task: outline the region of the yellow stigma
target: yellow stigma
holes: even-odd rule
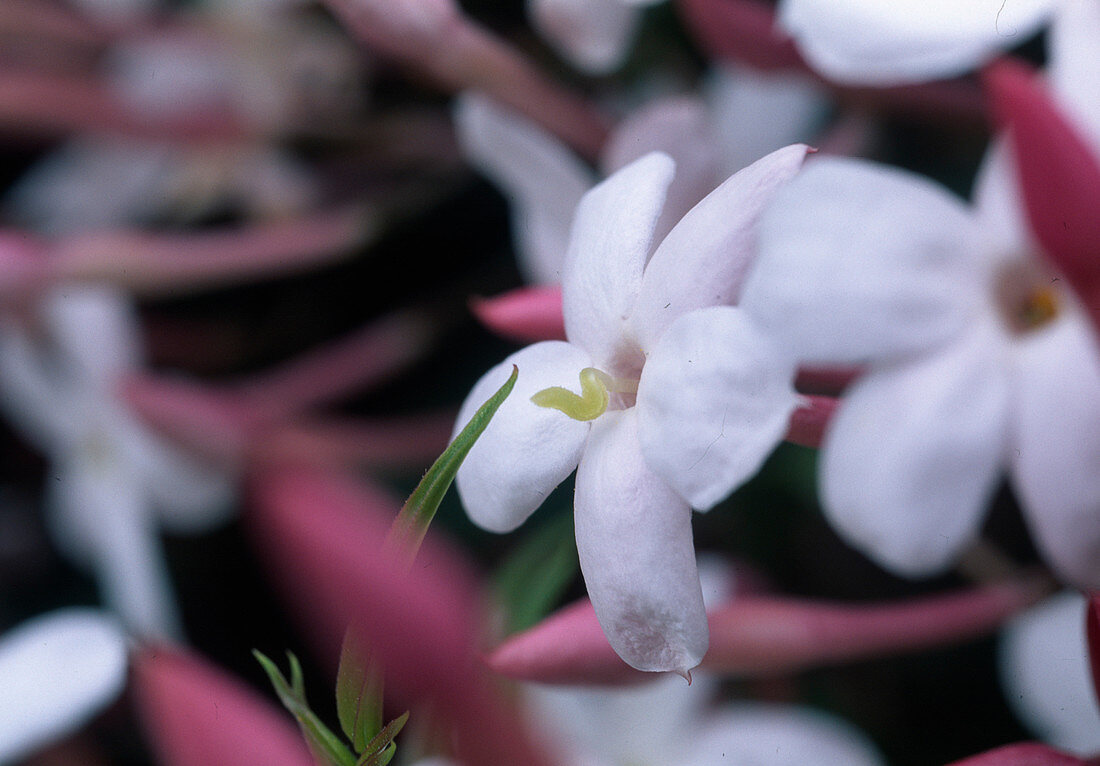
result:
[[[1019,310],[1017,318],[1021,326],[1026,329],[1034,329],[1050,322],[1059,314],[1059,297],[1056,291],[1049,286],[1035,289],[1028,297]]]
[[[555,409],[578,421],[590,421],[600,416],[607,410],[610,398],[609,389],[613,387],[614,381],[609,375],[595,368],[589,367],[582,370],[579,375],[581,390],[580,396],[565,388],[556,386],[539,391],[531,397],[531,401],[538,406]]]

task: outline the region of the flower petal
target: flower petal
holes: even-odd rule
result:
[[[622,63],[640,20],[637,10],[618,0],[528,0],[528,9],[532,24],[547,41],[565,58],[578,68],[589,74],[603,74],[614,70]]]
[[[60,380],[55,370],[41,354],[23,328],[15,326],[8,322],[0,322],[0,407],[9,421],[19,428],[23,436],[45,453],[77,442],[82,432],[83,411],[75,399],[70,381]]]
[[[711,717],[691,739],[684,758],[679,761],[688,766],[706,766],[727,762],[737,764],[757,763],[772,766],[802,766],[809,763],[818,766],[881,766],[885,762],[870,740],[858,730],[841,719],[810,708],[774,704],[743,703],[725,707],[720,714]]]
[[[675,319],[695,309],[733,303],[739,294],[744,277],[756,252],[757,223],[765,206],[771,201],[778,188],[798,172],[808,149],[805,145],[793,145],[776,151],[732,176],[691,209],[659,245],[645,270],[639,295],[630,320],[643,349],[650,350]]]
[[[554,687],[538,684],[525,685],[524,695],[532,722],[536,724],[550,743],[560,745],[563,752],[557,762],[575,764],[587,756],[593,764],[636,764],[649,763],[672,764],[681,762],[686,736],[717,690],[717,679],[698,674],[690,686],[682,679],[672,676],[649,678],[648,682],[624,688],[592,687]]]
[[[664,151],[675,161],[676,172],[668,191],[664,207],[652,238],[658,243],[691,208],[713,190],[724,175],[720,176],[717,137],[705,103],[700,98],[677,96],[658,100],[633,113],[617,126],[604,149],[601,160],[601,169],[607,175],[652,151]]]
[[[671,326],[651,352],[642,373],[637,400],[640,441],[648,466],[694,507],[707,511],[756,472],[786,432],[790,414],[800,401],[793,388],[795,366],[762,338],[740,309],[733,307],[712,307],[682,316]]]
[[[555,410],[537,406],[529,399],[537,392],[553,385],[577,389],[579,372],[591,364],[588,356],[576,346],[560,341],[548,341],[530,346],[512,355],[484,375],[474,387],[461,408],[456,423],[455,434],[465,426],[479,407],[505,382],[515,364],[520,369],[515,387],[471,450],[457,474],[456,483],[459,494],[470,518],[480,526],[495,532],[510,531],[520,525],[577,466],[590,426]]]
[[[102,444],[54,465],[55,478],[47,483],[47,503],[56,544],[78,563],[94,571],[105,603],[118,615],[128,631],[139,636],[161,639],[177,639],[181,634],[178,612],[170,583],[170,577],[140,480],[125,466],[117,462],[118,451],[110,444]]]
[[[1010,453],[1013,485],[1021,500],[1036,542],[1056,571],[1074,585],[1100,589],[1100,474],[1094,469],[1100,460],[1100,386],[1100,348],[1080,313],[1067,311],[1065,317],[1020,342],[1016,370],[1014,412],[1015,450]]]
[[[1000,643],[999,660],[1000,672],[1006,698],[1023,722],[1050,744],[1085,755],[1100,751],[1100,714],[1092,687],[1085,633],[1086,599],[1076,592],[1065,591],[1050,598],[1028,611],[1017,616],[1005,626]]]
[[[780,4],[779,23],[795,39],[801,53],[816,70],[828,78],[841,83],[881,85],[895,85],[959,75],[974,68],[997,52],[1024,41],[1041,27],[1059,0],[1023,0],[1006,4],[1003,0],[971,0],[961,3],[950,0],[934,0],[882,3],[875,0],[785,0]]]
[[[576,536],[581,567],[593,606],[611,645],[628,664],[640,670],[686,672],[700,663],[708,642],[707,622],[693,548],[690,508],[645,465],[638,441],[636,412],[626,410],[606,413],[595,421],[577,474],[575,508]]]
[[[0,700],[0,763],[18,762],[37,748],[71,733],[80,727],[121,692],[126,679],[127,655],[125,635],[114,621],[99,611],[85,608],[71,608],[56,611],[26,622],[5,634],[0,641],[0,677],[4,680]]]
[[[944,568],[977,534],[989,496],[996,486],[1007,439],[1009,395],[1003,360],[997,354],[1003,343],[990,332],[972,331],[943,351],[920,360],[873,371],[854,385],[834,417],[825,442],[820,479],[826,514],[841,536],[890,571],[907,576],[924,576]]]
[[[1050,29],[1048,72],[1060,103],[1074,116],[1094,147],[1100,148],[1100,101],[1095,97],[1100,90],[1100,5],[1090,0],[1062,0]]]
[[[578,207],[566,260],[563,283],[563,308],[567,338],[589,352],[598,366],[611,366],[622,347],[625,321],[634,307],[653,236],[675,169],[674,163],[666,154],[654,152],[621,169],[587,193]]]
[[[501,190],[508,200],[512,215],[512,226],[520,269],[526,281],[537,284],[560,284],[570,229],[576,207],[584,193],[595,183],[595,176],[567,147],[526,118],[480,94],[467,92],[459,98],[455,107],[455,121],[458,139],[467,158]]]
[[[158,518],[174,533],[195,534],[226,521],[235,509],[235,478],[223,467],[208,463],[149,432],[141,425],[128,418],[115,424],[126,435],[123,447],[127,450],[144,489],[157,511]]]
[[[965,323],[968,308],[979,299],[971,255],[976,249],[972,220],[961,203],[942,188],[914,174],[862,161],[821,157],[780,190],[760,220],[758,254],[744,288],[741,305],[802,362],[833,365],[858,364],[872,357],[900,355],[929,347],[946,339]]]
[[[44,319],[55,341],[67,358],[65,363],[77,365],[72,373],[103,389],[110,389],[122,375],[135,370],[141,363],[143,355],[138,318],[133,302],[120,290],[108,285],[83,285],[70,284],[58,286],[43,299],[42,308]]]

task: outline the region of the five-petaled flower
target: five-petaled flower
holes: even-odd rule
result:
[[[515,528],[576,468],[576,535],[582,570],[601,624],[618,654],[637,669],[687,671],[700,662],[709,637],[692,544],[691,507],[708,510],[754,472],[783,435],[798,398],[791,385],[795,364],[759,331],[752,316],[733,305],[755,249],[756,221],[775,191],[800,169],[807,147],[796,144],[773,153],[730,178],[688,212],[655,249],[650,248],[675,165],[665,154],[652,153],[624,168],[586,194],[578,207],[564,269],[563,304],[567,341],[540,342],[515,353],[480,379],[459,413],[459,428],[517,364],[520,380],[458,473],[458,490],[473,521],[500,533]],[[583,380],[581,398],[563,387],[576,385]]]

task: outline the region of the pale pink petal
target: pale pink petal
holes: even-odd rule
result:
[[[707,627],[692,539],[690,507],[649,470],[641,454],[638,441],[636,413],[628,410],[606,413],[594,423],[576,478],[575,525],[581,567],[598,619],[613,648],[628,664],[641,670],[687,672],[699,663],[707,647]]]
[[[489,329],[507,339],[530,343],[543,340],[565,340],[565,331],[560,287],[539,287],[535,288],[521,288],[490,298],[483,299],[475,298],[470,301],[471,312]]]
[[[780,190],[761,220],[757,256],[744,289],[740,305],[786,349],[807,364],[846,365],[930,348],[959,331],[979,303],[979,275],[974,273],[976,243],[973,222],[960,201],[938,186],[914,174],[862,161],[825,157],[816,159]]]
[[[44,358],[24,329],[9,322],[0,322],[0,407],[8,421],[20,429],[24,437],[42,451],[48,453],[76,442],[82,432],[80,404],[74,400],[72,384],[60,379],[50,360]]]
[[[124,435],[123,445],[151,505],[151,510],[167,530],[175,534],[198,534],[225,523],[236,510],[236,493],[235,478],[230,467],[206,460],[162,439],[128,417],[115,425]]]
[[[652,151],[663,151],[675,161],[676,172],[668,191],[664,207],[654,231],[654,241],[659,243],[689,210],[715,188],[726,174],[719,175],[721,165],[718,153],[715,126],[703,101],[694,97],[680,96],[657,100],[632,113],[616,127],[603,151],[600,167],[607,176]]]
[[[976,536],[992,491],[996,488],[1008,440],[1009,394],[1002,341],[992,332],[973,331],[940,352],[923,359],[874,370],[854,385],[833,420],[824,445],[820,479],[826,514],[842,537],[887,569],[906,576],[928,576],[946,567]]]
[[[627,3],[619,0],[528,0],[528,11],[532,24],[547,41],[564,57],[581,70],[590,74],[602,74],[616,69],[623,62],[639,21],[638,12]]]
[[[1048,73],[1059,101],[1075,119],[1100,154],[1100,102],[1095,95],[1100,92],[1100,5],[1090,0],[1062,0],[1050,29]]]
[[[812,708],[760,703],[742,703],[724,707],[718,714],[703,719],[694,734],[681,750],[683,756],[678,761],[686,766],[710,766],[728,762],[734,764],[767,764],[771,766],[884,766],[885,762],[873,744],[865,735],[843,720]]]
[[[1038,247],[1030,230],[1027,219],[1011,151],[1006,141],[1002,139],[993,142],[983,159],[974,182],[973,201],[974,212],[984,240],[984,246],[976,252],[987,256],[991,270],[991,278],[996,278],[996,268],[1003,265],[1006,254],[1032,252]]]
[[[1100,473],[1094,469],[1100,457],[1100,349],[1085,318],[1068,306],[1063,318],[1019,340],[1013,406],[1013,450],[1009,453],[1014,487],[1024,507],[1027,520],[1038,545],[1056,571],[1069,582],[1084,588],[1100,589]]]
[[[49,519],[56,545],[78,563],[95,574],[105,605],[116,613],[129,632],[146,638],[175,639],[181,636],[180,620],[167,565],[144,489],[130,467],[120,462],[117,445],[104,442],[75,455],[72,459],[55,463],[52,476],[46,485]]]
[[[732,173],[781,148],[796,143],[812,143],[824,121],[831,103],[825,91],[809,77],[801,73],[768,72],[730,62],[714,67],[704,83],[708,102],[711,106],[722,153],[722,166],[726,174]]]
[[[52,339],[64,356],[63,365],[72,365],[67,372],[85,385],[97,388],[107,393],[121,376],[135,370],[141,363],[143,353],[139,322],[135,305],[123,292],[109,285],[85,285],[71,283],[55,286],[43,299],[41,310]]]
[[[292,717],[262,695],[200,657],[179,650],[160,647],[144,649],[135,657],[134,688],[138,711],[158,761],[166,766],[219,766],[223,764],[251,763],[272,766],[311,766],[313,762]],[[272,656],[281,667],[285,665],[283,656]]]
[[[459,97],[455,106],[455,121],[458,139],[465,155],[475,167],[497,185],[509,203],[519,268],[528,283],[552,285],[560,284],[573,216],[581,197],[596,181],[594,174],[567,146],[525,117],[478,93],[466,93]]]
[[[757,225],[763,211],[781,186],[801,169],[808,146],[792,145],[771,154],[732,176],[689,211],[657,248],[645,270],[640,291],[630,322],[644,350],[650,351],[675,319],[698,308],[734,303],[740,292],[745,275],[757,252]]]
[[[661,153],[652,153],[620,170],[591,190],[581,201],[573,226],[563,282],[563,308],[567,337],[589,353],[598,366],[615,366],[622,351],[625,323],[635,304],[656,225],[675,171],[673,160]],[[611,375],[621,374],[616,369],[607,369]]]
[[[478,525],[495,532],[510,531],[520,525],[577,466],[590,425],[573,419],[559,411],[534,405],[531,396],[547,387],[558,386],[579,391],[579,372],[591,364],[587,355],[576,346],[559,341],[547,341],[526,348],[512,355],[481,378],[466,399],[456,421],[455,433],[465,426],[479,407],[506,381],[515,364],[519,371],[515,387],[471,450],[457,473],[456,486],[469,516]]]
[[[121,693],[126,680],[127,658],[125,635],[115,621],[99,611],[85,608],[68,608],[45,614],[21,624],[0,637],[0,677],[4,680],[0,693],[0,763],[20,762],[37,749],[76,731]]]
[[[1050,598],[1028,611],[1017,616],[1005,626],[1000,643],[999,667],[1006,699],[1023,722],[1046,742],[1082,755],[1100,752],[1100,712],[1092,686],[1085,631],[1086,599],[1078,593],[1066,591]]]
[[[648,467],[695,508],[708,510],[756,472],[787,431],[789,417],[800,401],[793,388],[794,364],[768,342],[737,307],[715,307],[680,316],[651,351],[640,380],[637,401],[640,443]]]
[[[959,75],[980,65],[999,51],[1023,43],[1045,22],[1059,0],[1024,0],[1008,3],[998,0],[972,0],[960,3],[953,0],[883,3],[873,0],[782,0],[778,22],[795,39],[801,53],[816,70],[835,82],[855,84],[895,85]]]

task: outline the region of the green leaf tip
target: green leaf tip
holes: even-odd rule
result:
[[[284,706],[296,718],[310,751],[316,762],[324,766],[356,766],[356,759],[340,740],[311,710],[305,697],[303,673],[299,662],[293,653],[287,652],[291,675],[289,682],[271,659],[257,650],[253,650],[253,655],[265,671],[272,683],[277,695]]]
[[[365,751],[369,742],[383,729],[383,673],[377,662],[372,660],[368,651],[356,634],[349,628],[345,634],[337,677],[336,698],[338,715],[343,732],[352,743],[354,751],[361,754]]]
[[[513,369],[508,379],[477,411],[467,424],[425,474],[404,505],[395,521],[390,534],[390,543],[404,547],[410,558],[415,555],[444,496],[453,481],[460,466],[476,441],[485,430],[501,405],[512,391],[518,378],[518,367],[513,364]]]

